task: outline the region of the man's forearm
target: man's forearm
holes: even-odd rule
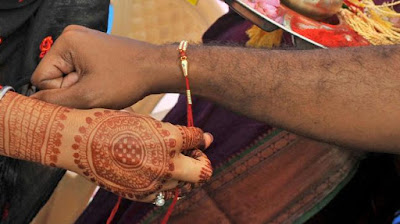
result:
[[[400,140],[399,133],[400,121],[399,62],[399,46],[355,48],[333,50],[279,51],[260,50],[236,47],[212,47],[190,45],[188,49],[189,65],[189,73],[193,93],[207,98],[245,115],[309,137],[349,147],[400,153]],[[77,26],[71,26],[66,29],[34,72],[31,82],[41,90],[35,97],[48,102],[81,108],[103,107],[120,109],[131,105],[150,93],[169,92],[184,92],[184,82],[179,65],[177,47],[172,45],[156,46],[141,42],[109,35]]]
[[[400,59],[399,46],[352,48],[329,50],[287,51],[249,49],[237,47],[219,47],[192,46],[188,49],[190,78],[193,94],[205,97],[222,105],[232,110],[305,136],[340,145],[370,150],[400,153],[400,77],[398,73],[400,69],[399,63]],[[164,85],[159,87],[165,91],[182,91],[183,84],[177,61],[175,63],[164,61],[176,67],[164,70],[170,71],[170,79],[163,81]],[[177,48],[171,46],[164,47],[162,55],[172,53]]]

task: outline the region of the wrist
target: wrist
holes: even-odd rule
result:
[[[167,45],[162,45],[156,46],[153,55],[154,55],[153,62],[150,74],[151,78],[150,93],[152,94],[165,93],[180,93],[184,92],[185,88],[184,83],[184,78],[180,67],[177,48],[177,44],[169,44]]]

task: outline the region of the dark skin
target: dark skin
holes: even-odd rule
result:
[[[388,46],[334,49],[330,50],[283,51],[275,50],[269,51],[237,47],[207,46],[198,46],[190,45],[188,49],[189,75],[193,94],[207,98],[237,112],[307,137],[351,148],[359,148],[365,150],[400,154],[400,77],[398,73],[400,69],[400,46]],[[79,26],[69,26],[39,65],[32,78],[33,84],[44,90],[33,96],[46,101],[63,105],[82,108],[104,107],[117,109],[131,105],[150,93],[173,92],[184,92],[183,76],[180,70],[176,45],[167,45],[157,46],[133,40],[108,35]]]

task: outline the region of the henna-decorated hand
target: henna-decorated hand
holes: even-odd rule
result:
[[[107,108],[120,109],[130,106],[152,92],[155,84],[160,82],[158,79],[165,70],[160,64],[160,52],[157,46],[147,43],[125,38],[110,35],[80,26],[73,25],[67,27],[37,67],[32,76],[32,83],[42,90],[33,96],[44,101],[60,105],[76,108]],[[176,62],[176,75],[181,78],[176,53],[161,58],[171,58],[172,64]],[[168,81],[173,79],[173,75],[168,77]],[[179,80],[181,85],[183,80]]]
[[[171,197],[171,191],[180,183],[188,183],[197,184],[207,181],[213,173],[209,159],[197,148],[207,147],[212,141],[212,135],[204,134],[200,129],[183,127],[161,122],[150,117],[127,112],[115,111],[103,109],[81,110],[67,108],[50,104],[10,92],[0,101],[0,154],[7,156],[41,163],[47,165],[60,167],[74,171],[82,175],[106,189],[129,199],[147,202],[153,202],[157,192],[164,191]],[[184,155],[180,152],[190,149],[196,150],[188,151],[193,158]],[[184,192],[191,184],[183,184]]]

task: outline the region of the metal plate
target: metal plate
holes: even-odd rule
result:
[[[299,33],[299,31],[306,31],[306,29],[310,29],[331,32],[335,32],[342,36],[345,41],[344,42],[336,43],[334,47],[355,46],[362,46],[369,45],[368,41],[367,41],[352,30],[348,26],[341,22],[337,25],[333,25],[313,20],[294,11],[281,4],[277,9],[281,21],[277,21],[259,12],[240,0],[225,0],[226,3],[235,11],[239,14],[264,30],[270,32],[280,28],[300,39],[312,44],[313,45],[320,48],[325,48],[332,47],[321,43],[323,39],[312,39]]]

